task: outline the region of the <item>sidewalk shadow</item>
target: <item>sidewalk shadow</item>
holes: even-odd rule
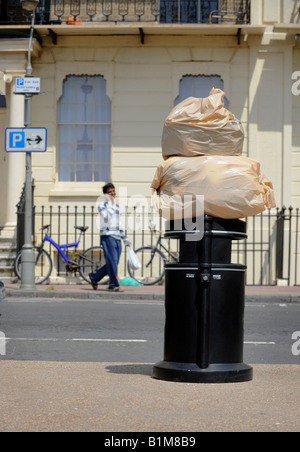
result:
[[[153,365],[151,364],[123,364],[121,365],[110,365],[105,368],[107,370],[111,373],[120,374],[143,375],[152,376],[153,372]]]

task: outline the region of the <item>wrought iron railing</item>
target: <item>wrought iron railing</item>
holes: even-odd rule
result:
[[[250,0],[40,0],[36,13],[36,24],[73,24],[82,25],[89,22],[97,23],[104,22],[146,22],[191,24],[220,23],[228,22],[240,24],[250,22]],[[25,24],[30,23],[30,14],[22,10],[20,0],[0,0],[0,25]]]
[[[17,248],[16,247],[17,252],[21,251],[22,248],[25,242],[25,236],[24,238],[25,228],[25,184],[24,184],[19,202],[16,206],[17,208]],[[33,179],[32,181],[32,228],[33,236],[35,233],[35,215],[34,196],[35,184]]]
[[[247,285],[274,285],[278,283],[290,285],[300,285],[300,243],[299,239],[300,229],[300,210],[296,209],[283,207],[282,209],[276,209],[268,210],[261,214],[246,219],[248,240],[234,241],[232,249],[232,259],[235,263],[247,265]],[[89,228],[82,240],[82,249],[86,249],[91,246],[98,246],[100,242],[99,231],[97,220],[98,216],[96,205],[73,207],[48,206],[37,209],[35,213],[35,243],[38,244],[42,242],[44,232],[40,229],[47,224],[51,224],[50,235],[59,243],[66,243],[76,238],[76,231],[73,226],[88,226]],[[147,245],[156,243],[157,235],[149,229],[150,221],[156,223],[157,229],[163,231],[165,223],[152,207],[138,206],[123,206],[121,212],[123,227],[132,244],[135,249]],[[65,267],[59,263],[58,255],[53,255],[58,275],[65,271]],[[126,253],[124,252],[122,259],[125,273],[126,273]],[[167,244],[174,252],[174,240],[168,240]],[[18,228],[21,233],[22,223],[18,221]],[[23,213],[19,210],[19,215]],[[49,248],[49,252],[54,251]]]

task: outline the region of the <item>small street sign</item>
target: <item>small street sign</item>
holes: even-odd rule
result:
[[[5,134],[5,152],[45,152],[47,149],[47,128],[7,128]]]
[[[27,94],[25,93],[32,94],[39,94],[40,92],[40,78],[34,77],[26,77],[24,78],[16,78],[15,91],[16,94]]]

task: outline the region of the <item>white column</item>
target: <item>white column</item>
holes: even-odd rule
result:
[[[3,233],[7,236],[14,236],[16,232],[17,219],[16,210],[16,205],[20,198],[25,178],[25,153],[7,153],[7,168],[8,172],[7,177],[7,195],[6,222]],[[24,127],[24,95],[14,95],[14,88],[15,80],[13,80],[11,86],[11,91],[9,105],[9,123],[8,127]]]
[[[262,1],[264,0],[251,0],[251,25],[257,25],[262,24],[262,10],[263,6]]]
[[[282,205],[290,206],[292,202],[292,149],[293,143],[292,139],[293,135],[292,117],[293,111],[293,103],[291,87],[291,75],[293,71],[293,49],[291,45],[285,48],[283,59],[284,62],[283,67],[283,129],[282,152]]]

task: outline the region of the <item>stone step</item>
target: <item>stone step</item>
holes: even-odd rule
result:
[[[2,281],[4,283],[11,283],[16,281],[17,279],[17,278],[13,269],[13,268],[8,267],[0,266],[0,281]]]
[[[0,235],[0,277],[1,281],[6,282],[11,282],[14,277],[15,279],[14,266],[14,262],[16,255],[16,238],[3,235]]]
[[[13,265],[6,265],[0,262],[0,273],[9,272],[13,271],[13,267],[14,269]]]
[[[3,282],[5,286],[5,284],[9,284],[14,283],[18,281],[17,277],[15,275],[9,276],[2,276],[0,273],[0,278],[1,282]]]
[[[0,266],[13,266],[14,261],[16,256],[14,252],[13,254],[0,253]]]
[[[11,239],[7,237],[0,237],[0,250],[9,250],[7,249],[15,250],[16,248],[16,241],[15,239]]]
[[[4,252],[11,252],[9,251],[15,252],[16,250],[16,245],[6,244],[2,244],[0,241],[0,251],[2,250]]]

